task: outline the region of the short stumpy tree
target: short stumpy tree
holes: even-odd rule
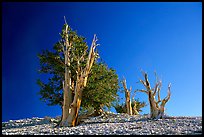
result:
[[[156,83],[154,87],[155,88],[151,88],[150,82],[149,82],[147,73],[143,72],[142,72],[145,79],[145,80],[140,79],[139,82],[141,82],[146,89],[140,89],[142,90],[138,89],[137,91],[143,92],[147,94],[148,96],[148,98],[150,106],[150,117],[153,119],[159,119],[164,117],[165,106],[168,101],[169,101],[171,94],[170,90],[171,84],[168,85],[168,94],[165,98],[161,100],[160,95],[160,91],[162,83],[162,81],[157,79],[157,75],[156,78]],[[157,95],[157,101],[155,97]]]

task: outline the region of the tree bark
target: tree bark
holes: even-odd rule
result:
[[[77,123],[78,113],[81,103],[82,92],[81,92],[79,87],[76,85],[76,89],[77,87],[75,94],[74,99],[70,107],[70,115],[69,115],[67,120],[68,122],[68,126],[76,126]]]
[[[159,119],[164,117],[165,104],[169,101],[171,93],[170,95],[170,85],[169,83],[168,89],[168,93],[167,97],[162,100],[160,99],[160,95],[161,81],[156,81],[156,83],[155,88],[151,89],[150,82],[149,84],[147,73],[143,73],[145,78],[145,81],[141,80],[139,81],[145,86],[146,90],[138,90],[136,91],[145,92],[148,96],[148,98],[150,106],[150,117],[153,119]],[[156,101],[155,97],[157,92],[158,96],[158,100]],[[158,104],[161,103],[160,105]]]
[[[126,103],[127,114],[132,115],[132,108],[131,104],[130,95],[131,87],[129,91],[127,88],[125,77],[122,82],[123,86],[125,91]]]
[[[87,84],[88,74],[89,74],[94,61],[96,56],[96,54],[94,50],[97,45],[96,44],[97,38],[96,40],[96,35],[94,35],[93,41],[92,43],[87,62],[86,66],[83,70],[80,66],[80,59],[84,57],[79,57],[77,63],[77,78],[75,86],[74,91],[75,92],[73,101],[70,106],[69,110],[69,114],[67,118],[66,119],[66,125],[64,124],[66,126],[70,126],[68,127],[75,126],[79,123],[78,116],[79,110],[81,105],[82,97],[82,92],[84,88]]]
[[[152,119],[153,117],[153,119],[157,117],[158,115],[158,109],[160,109],[156,107],[156,103],[155,99],[152,94],[151,90],[150,89],[148,98],[150,105],[150,115]]]
[[[132,109],[132,114],[135,115],[139,115],[139,112],[137,110],[137,106],[136,101],[132,101],[134,102],[134,105]]]
[[[65,29],[63,34],[64,38],[64,44],[62,45],[63,53],[64,51],[65,63],[65,71],[63,85],[63,108],[62,119],[60,125],[61,126],[76,126],[78,123],[77,119],[78,117],[78,113],[81,105],[82,97],[82,92],[84,87],[86,87],[88,77],[88,73],[89,74],[94,61],[97,55],[94,50],[95,48],[98,44],[96,44],[97,39],[95,34],[94,36],[91,47],[89,52],[88,59],[86,65],[86,66],[83,70],[80,65],[80,61],[83,60],[86,52],[85,50],[84,54],[80,57],[78,57],[77,64],[77,68],[76,72],[77,76],[77,80],[75,81],[71,81],[71,75],[70,64],[70,60],[74,58],[70,56],[70,51],[72,47],[71,45],[73,45],[69,42],[68,35],[68,25],[65,19]],[[74,90],[73,88],[73,84],[71,83],[75,83]],[[73,97],[72,91],[74,91],[74,95]]]
[[[71,79],[70,62],[70,57],[69,53],[70,51],[71,45],[68,40],[68,26],[66,23],[65,34],[65,39],[64,46],[62,47],[64,52],[65,62],[65,71],[63,85],[63,96],[64,100],[63,105],[63,115],[62,120],[60,125],[63,126],[68,126],[67,124],[67,120],[69,113],[69,108],[72,101],[71,83]],[[65,46],[65,51],[64,49]]]

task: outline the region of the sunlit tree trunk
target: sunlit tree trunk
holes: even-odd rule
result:
[[[139,115],[139,112],[137,110],[137,106],[136,101],[133,100],[134,106],[133,104],[132,113],[134,115]]]
[[[147,73],[143,73],[144,78],[145,76],[145,80],[140,80],[140,81],[144,86],[147,89],[145,90],[136,90],[138,91],[146,93],[148,96],[148,98],[150,106],[150,116],[152,119],[156,119],[163,118],[164,116],[165,105],[169,100],[171,95],[170,90],[170,85],[169,83],[168,90],[168,95],[162,100],[160,99],[160,95],[161,83],[162,85],[161,81],[157,81],[156,79],[156,83],[155,86],[152,90],[148,79]],[[157,92],[158,97],[156,98],[158,98],[157,102],[155,98],[156,94]],[[158,104],[161,103],[160,105]]]
[[[65,34],[65,43],[64,41],[65,48],[63,45],[63,49],[65,60],[65,71],[63,85],[63,99],[64,97],[63,106],[63,110],[62,119],[60,125],[61,126],[68,126],[67,121],[67,120],[69,113],[69,108],[71,104],[72,100],[71,83],[71,79],[70,62],[70,54],[69,54],[71,47],[71,43],[69,43],[68,38],[68,26],[66,23]]]
[[[132,115],[132,108],[131,104],[130,95],[131,87],[129,91],[127,88],[125,77],[122,82],[124,90],[125,90],[126,104],[127,114]]]
[[[74,51],[78,51],[77,50],[74,43],[75,41],[77,43],[76,39],[74,39],[69,27],[65,18],[65,23],[63,27],[62,33],[60,34],[62,37],[61,41],[59,42],[62,47],[64,58],[64,69],[65,67],[64,74],[64,80],[62,81],[63,89],[63,94],[62,113],[62,117],[61,121],[59,125],[62,126],[76,126],[78,122],[77,123],[78,113],[81,105],[82,97],[82,92],[84,88],[87,84],[88,74],[89,76],[90,71],[95,60],[98,55],[99,54],[94,51],[97,45],[96,43],[97,39],[95,34],[94,36],[91,47],[89,53],[88,58],[85,58],[85,57],[87,53],[87,49],[83,50],[83,54],[81,55],[75,53]],[[74,80],[73,76],[75,76],[75,73],[71,73],[71,63],[74,59],[74,62],[76,59],[77,63],[77,69],[72,71],[76,71],[77,80]],[[85,62],[83,61],[87,61],[85,67],[81,64]]]
[[[86,65],[86,66],[83,70],[80,66],[80,60],[84,58],[83,56],[79,58],[78,57],[78,61],[77,66],[78,64],[77,71],[77,79],[75,83],[75,85],[74,92],[75,92],[73,101],[70,106],[70,112],[67,119],[68,126],[76,126],[78,123],[78,115],[81,104],[82,98],[82,92],[84,88],[85,86],[86,88],[88,76],[90,72],[92,66],[96,57],[96,54],[94,50],[97,45],[96,44],[97,39],[95,34],[93,40],[91,47]]]

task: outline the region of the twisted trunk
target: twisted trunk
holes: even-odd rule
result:
[[[127,88],[125,77],[122,82],[123,86],[125,91],[126,103],[127,114],[132,115],[132,108],[131,104],[130,95],[131,87],[129,91]]]
[[[77,80],[75,88],[75,92],[74,99],[70,107],[70,113],[67,120],[68,122],[68,126],[76,126],[78,123],[77,119],[78,117],[78,113],[80,108],[82,97],[82,90],[84,89],[80,88],[80,85],[81,83],[78,78],[77,79]]]
[[[159,110],[159,109],[156,105],[156,100],[155,102],[154,96],[153,96],[151,91],[149,91],[149,95],[148,98],[150,105],[150,117],[154,119],[155,118],[157,118]]]
[[[63,111],[62,120],[60,124],[60,126],[68,126],[67,121],[67,120],[69,113],[69,108],[71,104],[72,100],[71,83],[71,72],[69,68],[70,68],[70,57],[69,53],[70,51],[71,45],[68,40],[68,25],[66,25],[65,32],[66,36],[65,34],[65,43],[64,41],[65,49],[64,51],[64,45],[63,48],[62,46],[65,57],[65,71],[63,85],[63,99],[64,97],[63,106]]]
[[[132,101],[134,102],[134,105],[132,109],[132,114],[135,115],[139,115],[139,112],[137,110],[137,106],[136,101]]]
[[[156,84],[154,88],[152,89],[151,90],[150,84],[148,80],[148,77],[146,73],[144,73],[145,81],[141,80],[140,81],[146,88],[146,90],[139,90],[137,91],[144,92],[148,95],[148,98],[150,106],[150,117],[153,119],[159,119],[164,117],[165,105],[169,100],[170,98],[171,93],[170,92],[170,85],[169,83],[168,90],[168,94],[161,102],[160,95],[161,81],[157,82],[156,80]],[[155,97],[157,92],[158,96],[158,100],[156,101]],[[158,104],[161,103],[160,105]]]
[[[64,98],[64,104],[66,104],[67,105],[63,107],[63,109],[65,112],[66,115],[67,109],[69,110],[68,113],[68,115],[64,116],[64,112],[63,114],[63,118],[62,125],[65,126],[69,126],[69,127],[78,125],[79,121],[78,119],[78,115],[81,104],[82,98],[82,93],[85,86],[86,88],[88,76],[90,72],[92,66],[96,56],[96,54],[94,50],[97,45],[96,44],[97,39],[95,34],[93,40],[91,47],[86,65],[86,66],[83,70],[81,67],[80,61],[84,59],[85,54],[84,54],[80,57],[78,57],[77,62],[77,68],[76,72],[77,76],[77,79],[75,83],[74,92],[74,97],[73,101],[69,98],[67,100],[68,93],[72,94],[71,93],[71,91],[67,93],[65,89]],[[68,89],[70,89],[70,85],[71,85],[70,83]],[[70,103],[70,99],[72,102],[73,103]],[[70,77],[70,76],[71,75],[67,76]],[[84,53],[86,53],[85,51]],[[71,81],[70,82],[71,84]]]
[[[98,44],[96,44],[97,39],[95,34],[94,36],[91,47],[89,52],[88,59],[86,63],[86,67],[83,69],[81,65],[81,61],[85,59],[84,58],[86,54],[86,50],[85,50],[83,55],[78,56],[73,54],[70,55],[71,51],[73,47],[71,42],[69,41],[68,37],[68,25],[65,19],[65,29],[63,32],[63,39],[64,43],[62,46],[63,51],[65,60],[65,69],[63,85],[63,108],[62,119],[60,125],[61,126],[76,126],[78,123],[77,118],[78,120],[78,113],[81,105],[82,97],[82,92],[87,83],[88,75],[90,71],[94,61],[97,55],[94,50],[95,48]],[[77,79],[76,81],[71,81],[71,74],[70,65],[72,59],[77,58],[77,70],[74,71],[76,71]],[[72,91],[74,91],[74,95],[73,96]]]
[[[128,92],[126,92],[126,101],[127,113],[130,115],[132,115],[132,109],[130,97],[130,93]]]

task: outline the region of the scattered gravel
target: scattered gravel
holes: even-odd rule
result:
[[[47,117],[42,118],[34,117],[31,119],[10,120],[7,122],[2,122],[2,134],[5,135],[193,135],[202,134],[202,116],[198,117],[178,117],[166,116],[164,119],[152,120],[148,118],[150,116],[146,115],[131,116],[123,113],[119,114],[111,113],[110,112],[97,117],[92,117],[85,119],[82,123],[75,127],[55,127],[57,122],[60,120],[60,116],[55,118]]]

